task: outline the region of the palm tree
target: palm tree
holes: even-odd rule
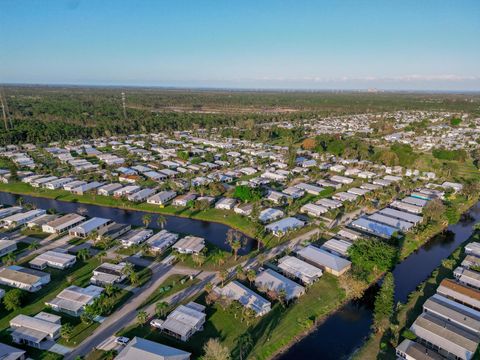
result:
[[[107,256],[107,252],[102,250],[103,251],[101,251],[96,255],[100,262],[102,262],[103,259]]]
[[[38,249],[40,246],[39,242],[37,241],[32,241],[28,246],[28,250],[29,250],[33,251]]]
[[[139,311],[137,314],[137,320],[139,324],[143,326],[147,321],[148,317],[148,316],[147,312],[143,311]]]
[[[152,216],[149,214],[144,214],[142,217],[142,222],[146,228],[147,227],[148,227],[152,219]]]
[[[110,297],[115,294],[118,290],[118,289],[115,285],[111,284],[107,284],[105,287],[105,294],[109,297]]]
[[[62,338],[66,340],[68,342],[70,339],[73,333],[73,326],[69,323],[64,323],[66,324],[62,325],[60,332]]]
[[[132,271],[129,276],[129,279],[132,285],[134,285],[138,284],[139,280],[138,274],[136,272]]]
[[[227,232],[226,242],[231,248],[235,258],[235,262],[237,259],[237,255],[239,250],[243,247],[245,242],[243,237],[241,233],[230,228]]]
[[[164,228],[167,222],[166,218],[162,215],[158,215],[156,222],[158,226],[159,226],[161,230],[162,229]]]
[[[159,301],[161,302],[157,302],[155,306],[156,312],[156,313],[159,317],[163,317],[165,313],[169,306],[169,304],[168,303],[164,301]]]
[[[123,274],[129,276],[134,272],[134,267],[132,263],[128,262],[127,262],[123,268],[122,271]]]
[[[87,260],[90,256],[90,252],[88,248],[82,248],[84,249],[80,249],[77,253],[77,257],[83,261]]]
[[[255,281],[256,277],[256,273],[254,269],[249,269],[247,272],[247,278],[250,283],[250,285]]]
[[[13,265],[16,263],[16,255],[15,257],[14,253],[10,253],[8,254],[2,258],[2,262],[6,265],[8,266]]]
[[[221,271],[220,270],[219,276],[221,280],[222,286],[222,287],[224,286],[224,282],[228,277],[229,274],[227,270],[225,269]]]

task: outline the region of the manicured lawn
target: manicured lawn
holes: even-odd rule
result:
[[[244,358],[255,359],[266,359],[270,358],[283,347],[293,341],[295,337],[300,335],[313,326],[315,321],[319,321],[324,318],[346,300],[344,290],[340,288],[337,278],[329,274],[325,274],[322,278],[309,289],[307,293],[295,303],[283,308],[279,303],[275,303],[271,312],[260,318],[255,319],[249,324],[242,320],[239,314],[235,315],[228,309],[223,309],[218,303],[207,307],[207,321],[203,331],[196,334],[186,343],[174,339],[149,326],[135,326],[123,330],[121,334],[129,337],[140,336],[191,352],[196,358],[202,355],[202,347],[209,338],[219,338],[225,346],[229,348],[232,353],[232,359],[239,359],[239,338],[245,334],[249,334],[253,344],[250,354]],[[204,304],[203,295],[197,301]]]
[[[143,307],[157,302],[166,297],[170,295],[178,292],[186,288],[194,285],[198,283],[199,279],[190,280],[188,276],[176,274],[170,276],[157,288],[153,294],[152,294],[138,307],[139,309]],[[184,281],[182,284],[182,279]]]

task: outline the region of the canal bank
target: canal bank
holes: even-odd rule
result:
[[[146,211],[124,209],[113,207],[100,206],[96,205],[65,201],[27,195],[18,195],[0,191],[0,204],[15,205],[22,196],[24,203],[34,204],[37,208],[48,209],[54,209],[60,213],[80,212],[89,217],[99,217],[108,218],[120,223],[127,223],[136,226],[144,226],[142,218],[145,214],[152,214]],[[162,215],[167,220],[164,228],[172,232],[179,233],[188,234],[205,238],[208,242],[225,251],[230,251],[230,247],[225,242],[227,232],[231,227],[220,223],[199,220],[176,216],[166,215]],[[239,255],[248,254],[251,250],[256,248],[256,241],[249,237],[247,237],[246,245],[239,251]],[[159,229],[154,213],[149,227]]]
[[[361,346],[371,333],[374,299],[379,286],[375,285],[367,290],[361,299],[349,302],[329,317],[308,335],[300,340],[283,353],[276,357],[281,360],[311,359],[334,360],[349,359],[355,351]],[[473,232],[473,225],[480,220],[480,201],[466,212],[459,223],[450,226],[443,232],[432,239],[392,269],[395,279],[395,302],[406,302],[410,293],[416,289],[419,284],[426,280],[432,271],[440,265],[442,260],[450,255],[463,243],[469,239]]]

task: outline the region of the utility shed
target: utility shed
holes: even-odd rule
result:
[[[478,336],[462,329],[440,318],[434,316],[427,313],[423,313],[418,317],[410,328],[413,333],[420,339],[419,343],[427,343],[436,347],[438,352],[442,355],[449,357],[455,356],[460,359],[464,360],[468,360],[472,359],[480,340]]]
[[[288,256],[288,255],[278,260],[278,268],[282,270],[285,275],[299,279],[303,284],[309,285],[313,283],[321,277],[323,273],[322,270],[304,261],[293,256]]]
[[[255,286],[260,289],[264,289],[268,291],[272,291],[278,293],[281,291],[285,291],[287,301],[297,298],[301,296],[305,293],[305,288],[293,281],[270,269],[266,269],[257,275],[255,282]]]

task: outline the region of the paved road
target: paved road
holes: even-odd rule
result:
[[[152,278],[135,293],[132,296],[121,308],[107,318],[94,332],[94,333],[85,340],[69,354],[65,358],[66,360],[85,355],[98,346],[124,327],[136,320],[137,309],[170,275],[177,274],[189,274],[196,271],[191,269],[181,267],[155,263],[151,267],[153,273]]]

